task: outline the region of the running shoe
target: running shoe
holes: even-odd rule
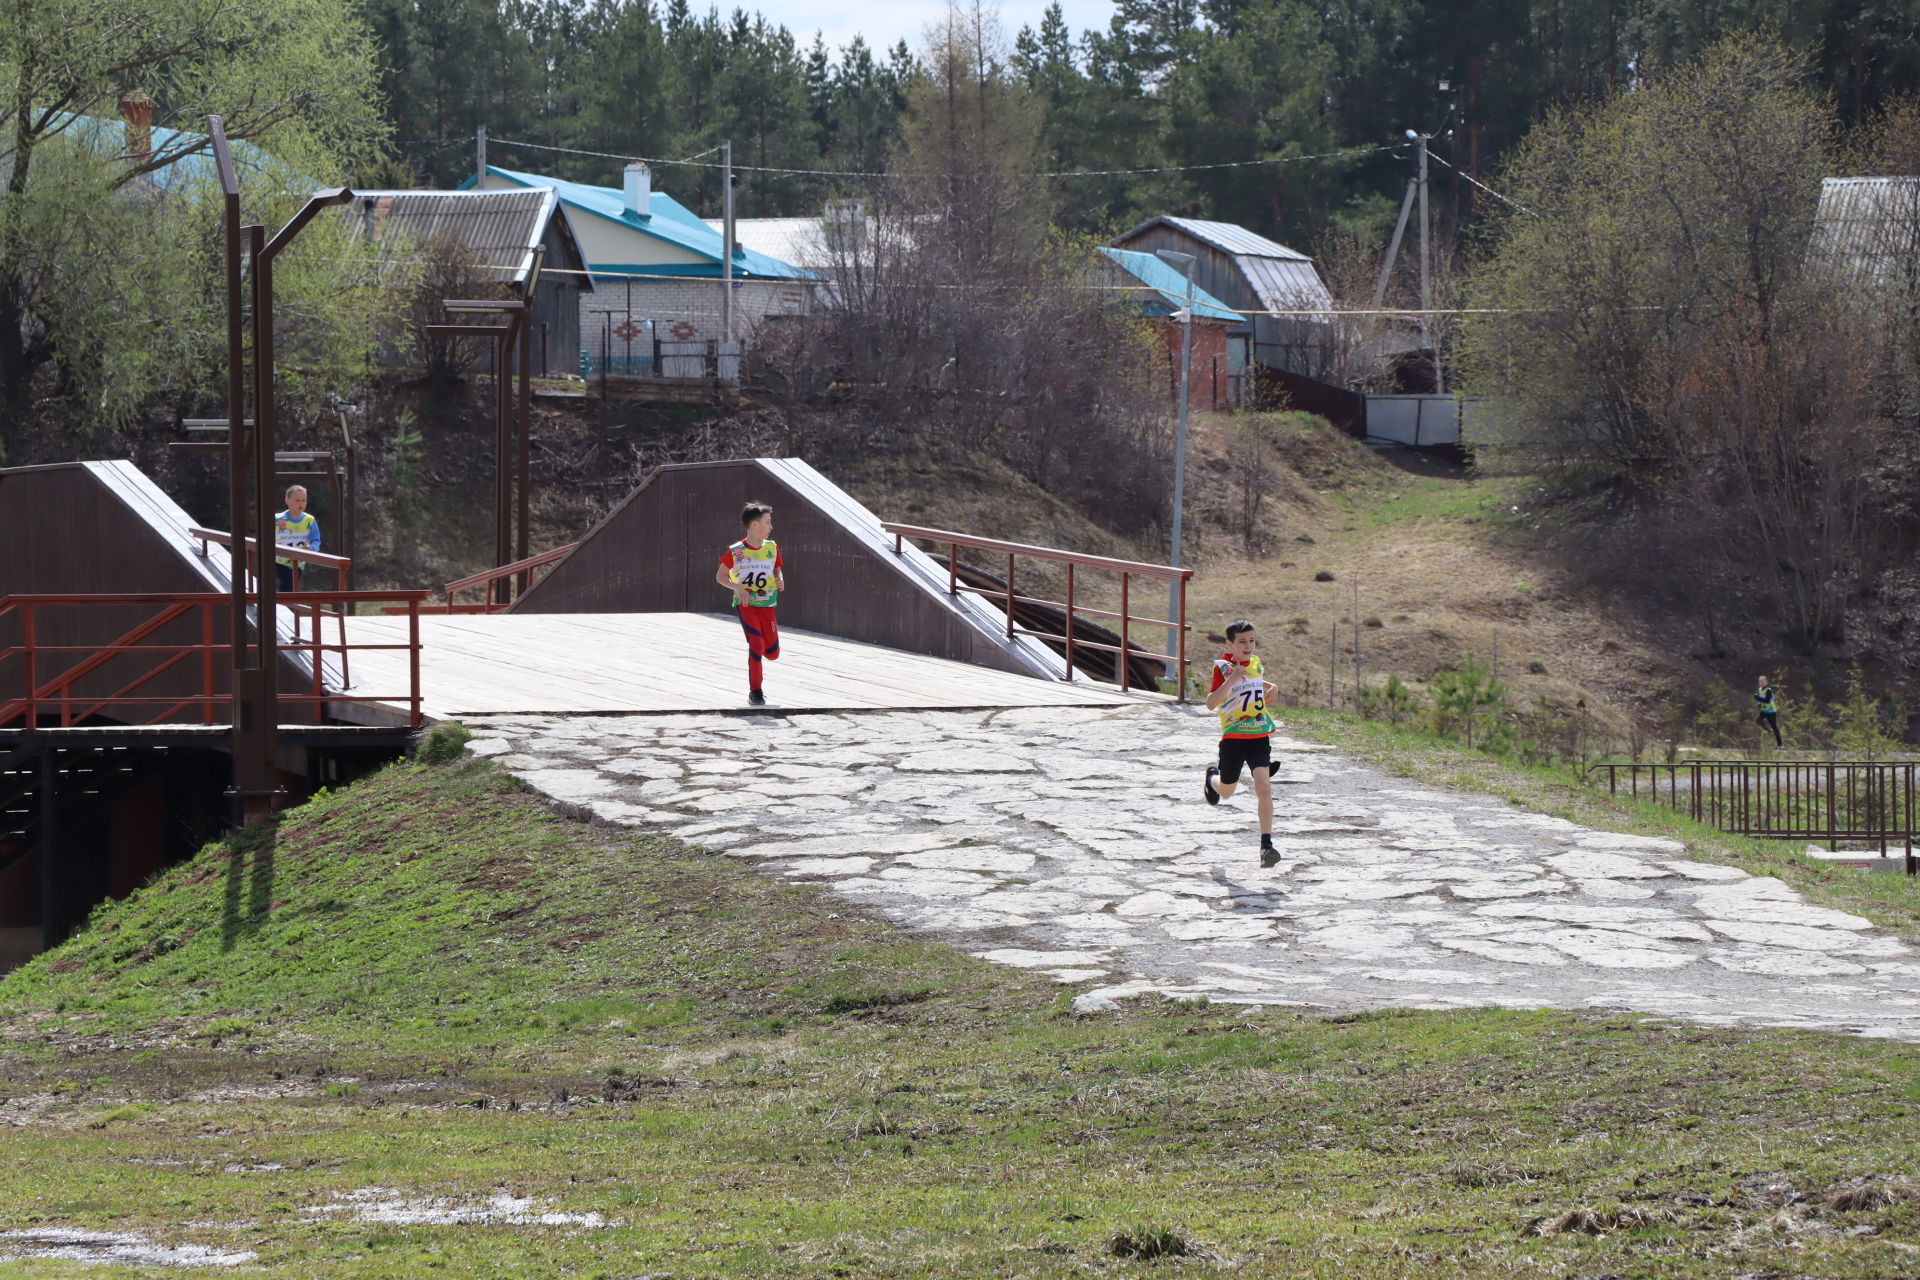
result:
[[[748,699],[749,704],[755,706],[764,706],[766,702],[766,698],[764,692],[759,689],[749,690]]]
[[[1209,805],[1217,805],[1221,798],[1214,786],[1214,780],[1218,775],[1219,769],[1216,763],[1207,767],[1204,784],[1204,793],[1206,801]]]
[[[1260,847],[1260,865],[1264,868],[1272,868],[1279,862],[1280,856],[1270,840],[1263,840]]]

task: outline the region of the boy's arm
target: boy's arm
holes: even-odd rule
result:
[[[784,573],[782,569],[776,568],[775,573],[775,580],[776,590],[784,592],[785,588],[784,579]]]
[[[1222,674],[1218,666],[1215,666],[1213,675],[1214,683],[1206,699],[1206,705],[1209,710],[1218,710],[1230,696],[1231,688]],[[1236,666],[1234,671],[1241,671]]]
[[[738,601],[743,604],[746,602],[745,589],[738,583],[734,581],[728,576],[729,566],[723,561],[717,566],[715,579],[718,584],[730,590]]]

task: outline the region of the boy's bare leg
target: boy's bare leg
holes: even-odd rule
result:
[[[1252,772],[1257,801],[1258,818],[1262,837],[1270,837],[1273,829],[1273,815],[1274,809],[1271,777],[1268,770],[1256,767]]]
[[[1212,785],[1222,800],[1230,799],[1237,789],[1238,784],[1221,782],[1216,780]]]

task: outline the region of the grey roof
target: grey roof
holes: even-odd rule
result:
[[[414,245],[446,237],[470,247],[481,265],[501,271],[503,280],[522,281],[551,223],[558,221],[564,240],[574,242],[572,229],[555,191],[549,187],[506,190],[388,190],[358,191],[350,213],[357,226],[367,230],[377,244],[401,235]],[[582,265],[549,263],[553,267]]]
[[[1823,182],[1810,245],[1811,259],[1860,284],[1873,284],[1893,275],[1911,276],[1920,265],[1920,176],[1827,178]]]
[[[1156,220],[1179,228],[1228,254],[1266,257],[1303,262],[1312,261],[1306,255],[1235,224],[1170,216],[1164,216]]]
[[[1234,224],[1163,215],[1142,223],[1116,238],[1115,244],[1126,245],[1157,227],[1165,227],[1198,241],[1217,252],[1228,256],[1255,300],[1254,306],[1232,298],[1232,291],[1214,290],[1244,312],[1255,311],[1281,312],[1333,310],[1333,298],[1308,256]]]

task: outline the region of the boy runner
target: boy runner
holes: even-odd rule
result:
[[[1226,628],[1229,651],[1213,663],[1211,688],[1205,705],[1219,715],[1222,733],[1218,763],[1207,767],[1204,788],[1205,799],[1211,806],[1234,794],[1243,766],[1250,771],[1256,793],[1261,834],[1260,861],[1261,867],[1274,867],[1280,858],[1272,842],[1273,811],[1271,750],[1269,737],[1275,726],[1267,710],[1268,693],[1278,693],[1277,686],[1263,678],[1261,661],[1255,652],[1257,641],[1253,622],[1241,618]]]
[[[303,486],[294,485],[284,493],[287,508],[275,517],[275,541],[277,545],[292,546],[315,551],[321,550],[321,532],[315,517],[306,511],[308,492]],[[276,576],[279,591],[290,592],[294,589],[294,561],[286,558],[276,558]]]
[[[747,502],[742,512],[744,539],[734,543],[720,559],[715,581],[731,590],[748,646],[749,705],[762,706],[766,701],[762,686],[762,660],[778,660],[779,646],[775,609],[780,591],[784,588],[783,562],[776,543],[771,539],[772,508],[762,502]]]
[[[1775,692],[1768,675],[1764,675],[1759,678],[1757,691],[1754,695],[1754,700],[1758,706],[1756,720],[1762,727],[1771,731],[1778,750],[1783,744],[1778,724],[1778,710]]]

